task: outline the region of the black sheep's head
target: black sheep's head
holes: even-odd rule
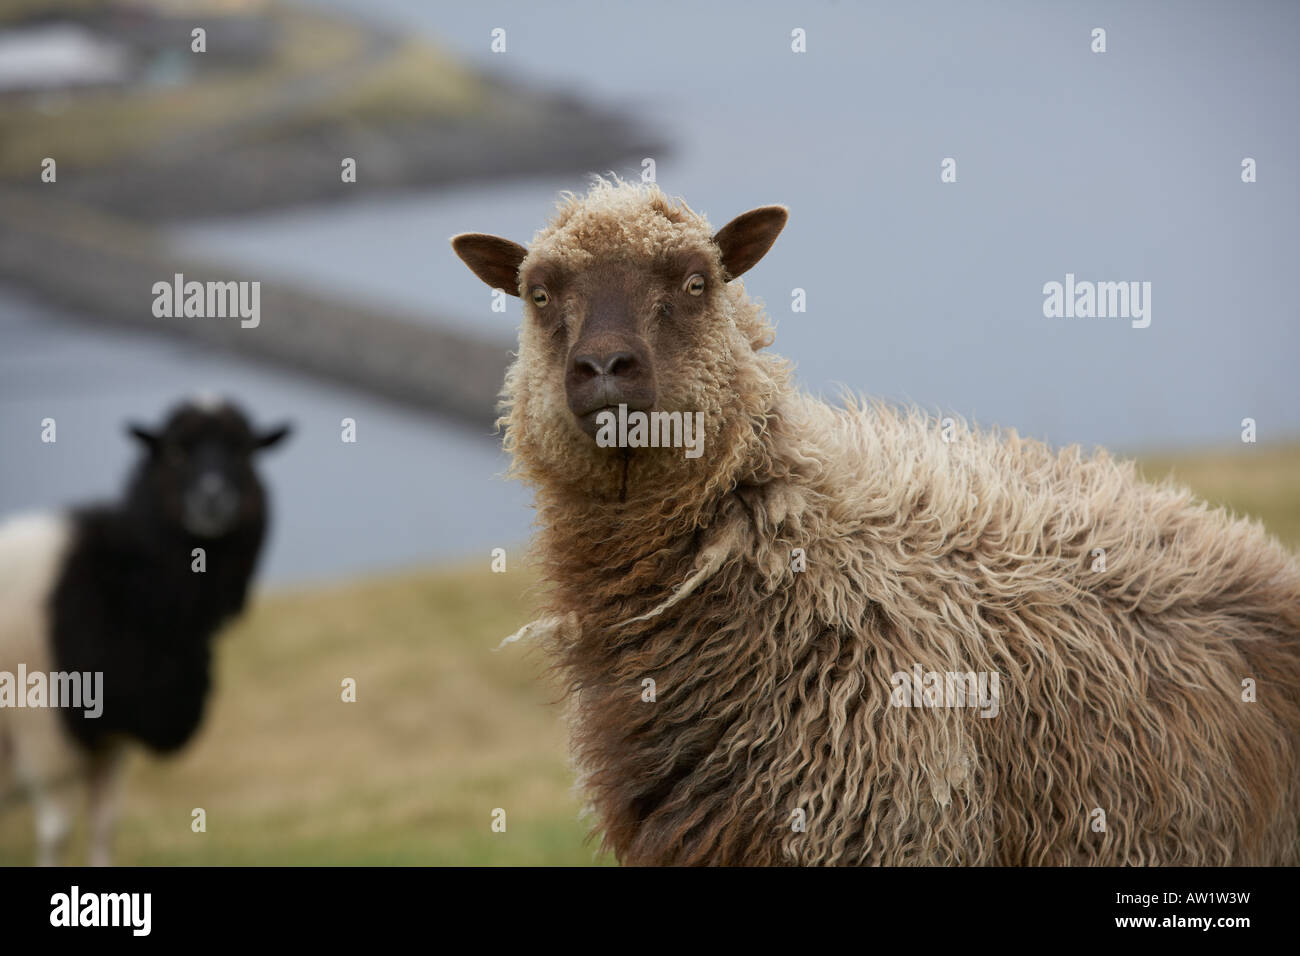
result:
[[[264,520],[265,492],[253,466],[253,455],[282,441],[292,430],[286,423],[262,432],[255,431],[243,411],[225,400],[187,400],[172,411],[159,430],[132,424],[128,431],[144,445],[148,452],[134,480],[133,493],[137,501],[161,516],[165,523],[197,538],[219,539],[238,529]]]

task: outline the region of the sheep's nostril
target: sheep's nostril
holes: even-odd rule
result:
[[[633,355],[627,352],[621,352],[607,358],[606,374],[616,377],[629,374],[635,369],[636,361]]]
[[[579,374],[581,378],[589,378],[598,376],[603,374],[603,365],[593,356],[584,356],[577,356],[574,361],[574,368]]]
[[[585,378],[604,376],[616,377],[631,374],[636,368],[637,363],[634,355],[626,350],[602,355],[587,354],[574,357],[574,368]]]

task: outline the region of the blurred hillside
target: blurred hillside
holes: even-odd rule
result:
[[[254,212],[311,202],[370,197],[387,189],[438,186],[461,181],[600,168],[661,145],[623,114],[540,87],[507,81],[468,66],[430,40],[281,2],[216,0],[101,0],[97,3],[0,1],[0,100],[0,181],[137,220],[171,220]],[[58,162],[57,187],[39,180],[45,156]],[[356,183],[341,184],[341,161],[346,156],[357,162]],[[191,30],[206,30],[206,50],[193,51]]]
[[[1262,520],[1267,530],[1293,549],[1300,547],[1300,444],[1277,444],[1258,446],[1245,445],[1232,449],[1213,452],[1145,456],[1140,461],[1142,474],[1155,481],[1167,475],[1191,488],[1211,503],[1225,506],[1240,514]]]
[[[512,339],[457,332],[424,305],[406,312],[280,279],[259,263],[239,270],[240,277],[266,283],[265,320],[253,335],[230,322],[160,321],[151,310],[153,283],[180,274],[199,281],[230,278],[230,264],[179,254],[162,226],[176,222],[284,211],[309,204],[374,201],[392,193],[523,176],[584,173],[664,148],[625,112],[478,69],[442,49],[434,39],[272,0],[0,0],[0,280],[97,327],[139,329],[361,390],[482,429],[490,425]],[[205,30],[205,50],[193,50],[192,30]]]
[[[485,567],[429,571],[338,586],[266,595],[222,641],[217,693],[204,730],[191,748],[173,763],[137,757],[130,779],[118,849],[123,865],[307,864],[581,865],[610,862],[586,842],[566,753],[558,690],[535,651],[515,645],[497,652],[499,640],[533,616],[528,597],[536,581],[513,560],[509,574],[491,574]],[[1171,473],[1212,501],[1260,520],[1289,547],[1300,547],[1300,445],[1143,460],[1143,470],[1152,479]],[[24,803],[0,810],[0,865],[25,864],[32,858],[31,811]],[[340,683],[346,676],[357,679],[357,703],[340,702]],[[190,832],[191,810],[207,810],[208,833]],[[496,807],[507,810],[507,832],[491,832],[491,813]],[[80,831],[73,852],[83,851]]]

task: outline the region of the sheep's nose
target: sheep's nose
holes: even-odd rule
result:
[[[211,473],[205,473],[200,477],[195,489],[195,497],[202,502],[214,504],[220,503],[224,505],[236,496],[235,490],[225,478],[217,474]]]
[[[196,533],[214,534],[224,529],[237,515],[240,505],[240,496],[233,484],[220,475],[210,472],[200,476],[185,495],[184,504],[186,524]]]
[[[630,375],[637,370],[637,360],[631,351],[617,351],[604,354],[583,354],[575,357],[574,361],[575,369],[585,377],[611,376],[616,378]]]

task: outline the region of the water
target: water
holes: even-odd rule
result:
[[[1300,145],[1294,48],[1300,8],[1276,4],[1233,18],[1220,6],[1161,2],[1092,12],[1032,5],[686,4],[431,4],[417,0],[332,0],[328,5],[420,32],[482,66],[638,111],[676,147],[656,160],[658,181],[721,224],[743,210],[773,201],[788,204],[793,218],[771,253],[745,280],[778,319],[777,349],[796,360],[804,386],[833,397],[841,386],[1009,426],[1055,443],[1104,444],[1127,450],[1236,443],[1243,417],[1256,418],[1261,442],[1300,436],[1300,325],[1294,293]],[[0,435],[5,451],[0,512],[108,493],[118,487],[132,451],[120,434],[125,416],[153,417],[177,395],[205,384],[238,394],[264,418],[294,417],[300,434],[265,461],[279,516],[267,563],[271,580],[295,581],[363,572],[457,555],[476,556],[525,540],[530,517],[522,490],[497,478],[504,466],[494,439],[344,391],[159,340],[45,323],[41,307],[0,294]],[[537,177],[434,194],[368,197],[363,155],[352,202],[173,229],[180,247],[239,266],[241,278],[285,279],[483,330],[512,331],[519,307],[493,314],[487,291],[449,251],[448,236],[473,229],[529,240],[560,189],[582,189],[584,177]],[[1042,286],[1071,272],[1081,279],[1152,282],[1152,325],[1136,330],[1124,319],[1044,319]],[[36,445],[40,417],[60,419],[58,447]],[[338,442],[338,420],[350,415],[362,425],[357,447]],[[489,30],[507,28],[508,54],[488,53]],[[1109,53],[1089,52],[1090,29],[1107,27]],[[1240,182],[1242,156],[1259,160],[1259,183]],[[940,160],[957,158],[958,183],[939,183]],[[807,30],[808,54],[789,52],[791,28]],[[808,312],[791,313],[792,289],[806,289]]]
[[[660,185],[706,212],[717,227],[746,208],[777,201],[791,206],[792,220],[770,255],[745,280],[779,320],[777,348],[796,360],[805,386],[833,397],[841,386],[1002,424],[1056,443],[1106,444],[1129,450],[1234,442],[1244,417],[1256,418],[1261,442],[1300,435],[1300,324],[1292,285],[1300,250],[1297,229],[1300,77],[1293,60],[1300,6],[1270,5],[1241,18],[1218,6],[1166,2],[1085,12],[1043,5],[701,3],[432,4],[416,0],[330,0],[326,5],[417,31],[483,67],[638,111],[676,147],[656,162]],[[455,194],[378,200],[185,230],[182,239],[202,251],[357,295],[451,316],[471,327],[514,329],[520,314],[490,312],[487,292],[452,255],[445,240],[458,231],[488,231],[528,241],[561,188],[581,189],[582,175],[459,189]],[[1152,325],[1137,330],[1122,318],[1047,319],[1042,286],[1068,274],[1083,280],[1152,282]],[[507,29],[507,54],[491,55],[487,39],[495,26]],[[1259,161],[1259,182],[1240,182],[1242,156]],[[1108,29],[1108,53],[1090,52],[1091,29]],[[808,54],[790,53],[790,30],[807,30]],[[957,183],[939,183],[940,161],[957,159]],[[806,289],[808,312],[790,311],[794,288]]]
[[[156,422],[176,398],[202,390],[236,396],[262,427],[287,419],[296,425],[292,439],[264,455],[259,468],[271,494],[273,519],[263,567],[266,581],[283,585],[440,561],[481,557],[486,568],[492,547],[505,547],[512,555],[527,538],[530,516],[522,489],[500,478],[507,464],[493,436],[436,421],[348,389],[334,388],[171,340],[69,323],[65,316],[0,286],[0,484],[0,514],[117,496],[139,451],[125,433],[126,421]],[[342,442],[340,421],[348,416],[357,422],[357,443]],[[41,420],[56,420],[57,442],[41,443]]]

